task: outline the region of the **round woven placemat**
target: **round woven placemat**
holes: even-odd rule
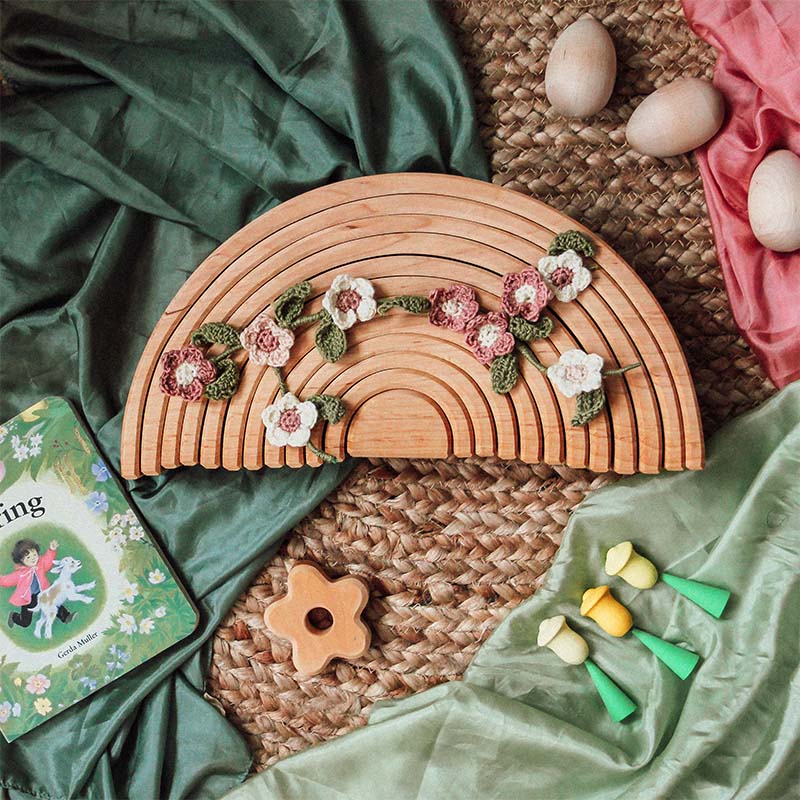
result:
[[[251,744],[257,770],[293,752],[365,724],[371,704],[459,678],[478,648],[511,609],[535,592],[550,565],[571,509],[589,493],[616,479],[615,475],[486,459],[461,461],[364,461],[346,482],[288,536],[280,550],[236,604],[216,634],[208,690]],[[700,178],[692,156],[660,160],[639,156],[625,146],[624,123],[646,94],[679,76],[711,77],[715,54],[688,28],[677,0],[531,3],[459,0],[443,5],[457,37],[474,90],[482,138],[490,155],[494,183],[544,200],[601,234],[637,269],[662,304],[686,351],[708,435],[725,421],[764,400],[773,390],[734,325],[717,261]],[[263,610],[285,591],[287,570],[300,557],[319,563],[330,576],[357,574],[369,581],[370,601],[364,614],[374,634],[370,653],[354,663],[335,661],[325,674],[302,679],[293,669],[288,645],[264,629]],[[619,79],[608,107],[590,120],[567,120],[551,112],[544,93],[545,59],[559,31],[588,11],[609,29],[617,49]]]

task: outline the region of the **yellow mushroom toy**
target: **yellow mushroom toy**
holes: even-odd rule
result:
[[[583,595],[580,610],[581,615],[591,618],[607,633],[616,637],[623,637],[630,631],[643,644],[682,679],[687,679],[699,661],[699,656],[690,650],[667,642],[643,630],[633,627],[633,619],[627,608],[614,597],[607,585],[587,589]]]

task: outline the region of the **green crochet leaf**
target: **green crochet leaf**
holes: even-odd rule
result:
[[[515,353],[511,353],[494,358],[490,367],[490,374],[493,391],[499,394],[504,394],[509,392],[514,388],[519,376],[517,360]]]
[[[192,344],[198,347],[206,347],[216,344],[221,344],[228,348],[239,349],[241,346],[239,337],[239,333],[236,328],[225,323],[205,323],[192,333],[191,338]]]
[[[417,314],[427,314],[430,310],[430,302],[425,296],[407,295],[385,298],[377,302],[377,314],[384,315],[392,308],[400,308],[410,313]]]
[[[333,395],[323,394],[315,394],[308,399],[315,405],[321,418],[332,424],[338,423],[344,416],[346,411],[345,406],[341,399]]]
[[[584,426],[598,415],[602,410],[605,404],[606,400],[603,388],[601,387],[593,391],[578,393],[576,400],[576,407],[575,414],[571,421],[571,425],[575,427]]]
[[[232,359],[226,357],[218,359],[214,362],[218,370],[218,376],[216,380],[206,386],[204,392],[204,396],[211,400],[222,400],[231,397],[237,390],[240,376],[239,371],[235,363]]]
[[[573,250],[590,259],[594,255],[595,249],[593,244],[587,236],[579,231],[570,230],[557,234],[552,240],[548,249],[548,255],[557,255],[567,250]]]
[[[273,304],[273,313],[278,324],[285,328],[292,328],[294,323],[302,314],[303,308],[311,290],[311,284],[307,280],[286,289]]]
[[[315,337],[315,345],[319,351],[328,362],[333,363],[337,361],[345,354],[347,347],[346,338],[344,332],[335,325],[330,315],[326,311],[319,324]]]
[[[554,324],[551,318],[542,316],[537,322],[531,322],[520,316],[513,316],[509,318],[509,330],[516,339],[523,341],[529,341],[535,339],[543,339],[548,337],[552,332]]]

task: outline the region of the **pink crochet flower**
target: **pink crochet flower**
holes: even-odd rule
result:
[[[217,370],[213,363],[207,359],[199,348],[190,345],[182,349],[167,351],[162,358],[163,372],[160,379],[160,388],[166,394],[190,401],[200,399],[206,386],[217,378]]]
[[[521,316],[532,323],[538,321],[540,314],[552,297],[552,292],[537,270],[531,268],[518,273],[509,273],[503,277],[503,287],[502,306],[504,311],[511,316]]]
[[[508,319],[500,313],[492,312],[475,316],[468,324],[466,328],[465,342],[473,351],[477,359],[484,365],[490,364],[495,357],[507,354],[515,348],[515,340],[513,336],[508,330]]]
[[[429,294],[430,305],[429,320],[431,324],[452,329],[458,331],[464,331],[467,325],[478,313],[479,305],[473,288],[459,284],[454,284],[446,289],[438,287]]]
[[[240,339],[242,346],[247,350],[250,360],[254,363],[261,366],[282,367],[288,362],[291,348],[295,340],[294,334],[290,330],[280,327],[266,310],[256,317],[250,325],[241,332]]]

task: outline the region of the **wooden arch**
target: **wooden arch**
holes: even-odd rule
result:
[[[278,379],[269,368],[255,366],[240,352],[235,359],[243,365],[239,390],[230,400],[185,402],[159,391],[160,359],[165,351],[186,346],[192,331],[205,322],[226,322],[241,329],[291,285],[306,279],[313,285],[306,313],[316,312],[333,278],[340,272],[371,279],[378,295],[423,294],[454,281],[474,286],[484,309],[499,310],[502,275],[538,263],[555,233],[581,226],[545,204],[490,184],[459,177],[425,174],[393,174],[354,179],[318,188],[278,206],[243,228],[212,253],[186,281],[158,322],[141,356],[126,404],[121,443],[121,473],[129,479],[188,464],[230,470],[321,464],[309,449],[276,448],[267,443],[259,413],[279,395]],[[586,230],[597,246],[592,285],[572,303],[552,303],[549,312],[557,324],[551,338],[531,343],[544,364],[554,363],[560,352],[576,347],[602,355],[608,368],[640,361],[644,367],[605,381],[608,403],[602,414],[583,429],[569,426],[575,402],[561,397],[544,376],[520,359],[521,379],[507,396],[493,393],[488,373],[465,347],[462,334],[431,326],[425,318],[394,311],[348,330],[348,352],[338,363],[328,364],[315,349],[311,329],[299,334],[284,373],[290,390],[302,398],[321,391],[340,395],[348,407],[342,423],[317,425],[311,441],[334,456],[431,457],[486,455],[628,473],[702,468],[704,453],[701,423],[693,386],[680,345],[660,306],[632,268],[595,235]]]

